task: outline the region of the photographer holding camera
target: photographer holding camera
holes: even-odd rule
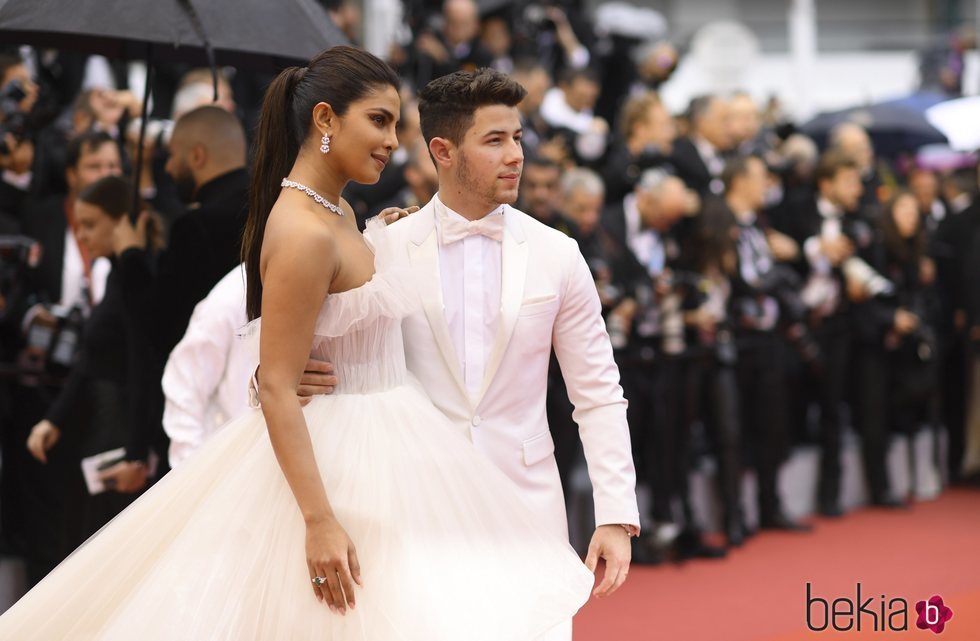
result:
[[[886,457],[890,426],[905,434],[914,434],[921,422],[936,424],[939,363],[934,323],[938,301],[926,268],[927,230],[913,196],[907,192],[901,192],[891,201],[878,223],[882,242],[878,245],[873,267],[890,281],[893,287],[889,295],[865,296],[863,301],[855,303],[855,343],[861,392],[856,407],[857,424],[862,437],[862,452],[872,505],[898,508],[905,502],[894,494],[887,474]]]
[[[697,199],[678,178],[656,168],[644,171],[633,192],[605,211],[603,225],[622,256],[617,262],[607,258],[613,277],[599,296],[608,299],[606,322],[621,373],[624,392],[629,401],[628,416],[639,482],[651,487],[650,528],[634,542],[634,561],[650,563],[661,562],[665,551],[678,560],[697,557],[718,558],[725,555],[725,550],[704,544],[692,514],[687,481],[690,466],[689,411],[686,401],[686,388],[694,362],[686,343],[684,299],[689,283],[676,272],[681,251],[676,235],[680,221],[698,210]],[[675,503],[680,503],[681,513],[675,512]]]
[[[38,87],[31,77],[27,67],[19,56],[0,53],[0,172],[0,234],[12,234],[19,231],[23,204],[32,183],[34,159],[34,141],[31,133],[29,117],[38,99]]]
[[[78,194],[104,176],[121,174],[121,162],[117,143],[105,133],[90,132],[74,138],[67,147],[68,166],[64,175],[69,187],[68,194],[53,194],[29,204],[24,211],[24,232],[41,246],[41,255],[35,266],[24,273],[20,295],[8,301],[6,316],[12,352],[19,353],[17,368],[22,375],[10,382],[11,395],[16,399],[3,432],[3,532],[18,548],[23,547],[28,563],[29,582],[34,583],[60,562],[65,476],[73,471],[72,442],[65,443],[44,468],[23,448],[32,427],[42,418],[61,387],[55,383],[71,370],[82,327],[90,309],[101,301],[111,264],[91,254],[78,238],[74,210]]]

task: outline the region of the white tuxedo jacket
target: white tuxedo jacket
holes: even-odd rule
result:
[[[467,392],[443,308],[434,207],[431,202],[420,211],[391,225],[387,230],[386,249],[419,277],[423,309],[402,322],[408,369],[417,377],[435,405],[519,486],[530,505],[556,533],[568,537],[563,495],[546,414],[547,381],[551,347],[555,349],[567,386],[593,486],[596,524],[639,524],[634,471],[624,398],[593,279],[575,241],[513,208],[505,207],[505,230],[502,245],[501,303],[498,328],[480,392],[474,397]]]

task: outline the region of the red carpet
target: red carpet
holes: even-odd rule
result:
[[[575,641],[792,641],[860,638],[935,638],[945,641],[980,641],[980,491],[950,490],[935,501],[919,503],[900,511],[866,509],[836,520],[816,519],[811,534],[760,533],[720,562],[698,561],[679,566],[634,567],[624,588],[606,600],[591,599],[575,620]],[[861,583],[862,602],[873,596],[869,609],[891,615],[890,600],[903,597],[908,603],[908,630],[904,632],[872,631],[873,620],[867,613],[861,618],[862,632],[810,631],[807,627],[806,583],[810,581],[813,595],[831,603],[842,596],[856,601],[856,584]],[[942,634],[917,629],[915,603],[939,594],[954,613]],[[820,604],[811,609],[814,627],[825,623]],[[837,621],[846,628],[846,616]],[[885,627],[879,613],[879,628]]]

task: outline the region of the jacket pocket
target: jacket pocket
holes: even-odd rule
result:
[[[535,464],[547,458],[553,454],[555,449],[554,442],[550,430],[547,430],[527,440],[523,441],[523,454],[525,465],[530,466]]]

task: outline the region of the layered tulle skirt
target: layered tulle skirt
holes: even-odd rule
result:
[[[335,512],[354,543],[361,563],[363,587],[357,590],[357,608],[342,617],[314,598],[305,556],[305,524],[274,455],[261,411],[254,410],[227,425],[208,443],[74,553],[0,619],[0,638],[13,640],[212,641],[360,640],[371,641],[487,641],[530,640],[572,616],[588,597],[594,579],[567,543],[549,534],[525,506],[516,487],[461,434],[457,432],[414,384],[407,384],[379,393],[317,397],[304,411],[324,483]]]

